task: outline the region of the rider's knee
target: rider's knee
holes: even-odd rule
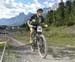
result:
[[[34,29],[32,28],[30,28],[30,36],[34,31]]]

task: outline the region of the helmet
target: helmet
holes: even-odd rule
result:
[[[43,9],[41,8],[36,11],[38,12],[43,12]]]

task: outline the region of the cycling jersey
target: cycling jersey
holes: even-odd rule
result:
[[[39,24],[44,22],[44,20],[43,16],[39,17],[38,18],[36,14],[34,15],[30,18],[31,25],[38,26]]]

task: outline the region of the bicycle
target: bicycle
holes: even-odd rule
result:
[[[32,34],[32,41],[33,41],[31,46],[31,50],[35,52],[35,50],[38,50],[39,55],[43,58],[46,58],[48,50],[47,43],[45,37],[42,33],[42,27],[40,26],[32,26],[37,28]]]

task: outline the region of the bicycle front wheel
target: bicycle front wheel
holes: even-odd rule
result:
[[[44,35],[40,35],[37,43],[38,47],[38,50],[39,54],[42,58],[46,58],[48,50],[47,43],[45,38]]]

